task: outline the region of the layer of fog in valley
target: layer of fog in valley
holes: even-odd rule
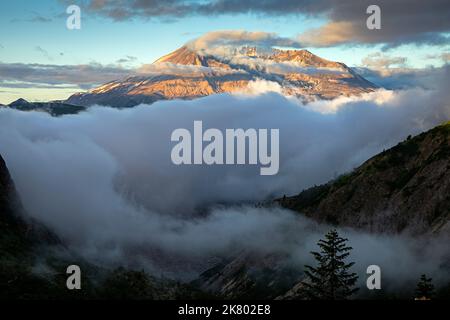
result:
[[[301,267],[311,259],[309,252],[328,228],[289,211],[278,208],[257,208],[241,203],[254,203],[286,195],[296,194],[305,188],[322,183],[354,168],[370,157],[394,145],[408,136],[417,134],[450,119],[449,92],[443,87],[432,90],[412,89],[397,91],[380,90],[358,97],[321,100],[304,105],[299,100],[279,94],[275,84],[264,81],[251,83],[249,92],[211,96],[191,101],[164,101],[122,110],[105,107],[90,107],[87,112],[55,118],[40,112],[22,112],[5,108],[0,111],[0,152],[6,160],[28,214],[47,225],[72,248],[91,261],[108,265],[144,266],[148,270],[186,279],[211,266],[217,258],[233,256],[244,250],[266,253],[282,253],[288,255],[287,262]],[[169,157],[174,143],[170,141],[171,132],[178,128],[192,129],[194,120],[202,120],[205,128],[277,128],[280,132],[280,170],[276,176],[259,176],[259,166],[175,166]],[[355,248],[352,256],[360,273],[370,264],[381,265],[386,275],[400,283],[412,279],[425,272],[438,279],[445,277],[442,267],[449,255],[447,242],[441,239],[414,239],[400,235],[371,235],[352,230],[341,230]]]

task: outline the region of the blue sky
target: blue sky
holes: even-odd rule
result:
[[[152,62],[161,56],[176,49],[189,40],[209,31],[227,29],[244,29],[250,31],[262,31],[276,32],[282,35],[290,36],[317,24],[317,21],[310,19],[274,18],[260,18],[246,14],[232,17],[228,16],[211,18],[205,17],[185,18],[172,22],[146,21],[135,19],[131,21],[115,22],[105,18],[82,15],[82,30],[68,30],[65,25],[67,16],[65,12],[66,6],[53,0],[33,1],[20,0],[16,1],[0,2],[0,29],[12,31],[1,35],[1,43],[2,47],[1,60],[7,62],[73,64],[88,63],[93,61],[106,64],[115,62],[119,59],[129,55],[137,57],[139,62],[144,63]],[[28,21],[37,16],[53,19],[49,22],[40,22]],[[51,59],[35,49],[38,45],[49,53]]]
[[[318,16],[313,17],[302,14],[296,15],[267,15],[248,13],[238,13],[233,15],[199,16],[187,16],[175,19],[156,19],[131,18],[124,21],[115,21],[105,16],[95,15],[82,11],[82,30],[67,30],[66,25],[67,14],[65,12],[67,5],[61,1],[51,0],[30,1],[24,0],[0,1],[0,62],[4,64],[20,63],[28,64],[75,65],[96,63],[104,65],[118,65],[118,60],[130,56],[136,58],[120,65],[125,68],[136,67],[144,63],[150,63],[161,56],[175,50],[186,42],[209,31],[220,30],[240,30],[273,32],[285,37],[294,37],[312,28],[317,28],[326,23],[326,18]],[[350,66],[359,66],[364,57],[380,51],[381,44],[356,44],[323,48],[306,48],[324,58],[343,62]],[[438,67],[444,63],[438,59],[429,59],[433,55],[438,56],[443,50],[442,45],[438,46],[408,44],[389,50],[386,55],[407,57],[406,67],[423,68],[431,65]],[[21,96],[34,100],[63,99],[72,93],[80,90],[76,88],[5,88],[0,85],[0,103],[8,103]]]

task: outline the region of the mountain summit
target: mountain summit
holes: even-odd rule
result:
[[[343,63],[331,61],[321,58],[306,50],[296,50],[262,49],[254,47],[244,47],[226,51],[215,50],[198,52],[186,45],[158,59],[152,64],[142,67],[138,74],[123,79],[110,82],[93,89],[86,93],[78,93],[71,96],[66,102],[73,105],[88,106],[95,104],[117,107],[130,107],[143,103],[152,103],[159,100],[182,99],[191,99],[219,93],[245,92],[248,87],[249,83],[263,80],[272,82],[278,85],[283,94],[296,96],[306,100],[311,100],[317,98],[330,99],[343,95],[350,96],[372,91],[376,86],[357,74]]]
[[[395,233],[406,232],[417,235],[435,232],[450,235],[450,121],[415,137],[407,139],[394,147],[379,154],[370,159],[353,171],[323,185],[310,188],[294,196],[281,198],[276,201],[283,207],[299,212],[320,222],[336,225],[363,229],[373,232]]]

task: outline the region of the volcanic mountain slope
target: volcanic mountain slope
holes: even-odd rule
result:
[[[298,195],[277,200],[281,206],[297,211],[319,221],[344,226],[350,226],[376,232],[398,233],[403,231],[415,234],[435,233],[440,232],[450,233],[450,121],[429,131],[400,143],[396,146],[370,159],[354,171],[324,185],[311,188],[302,192]]]
[[[219,93],[245,91],[250,81],[261,79],[278,83],[284,94],[297,96],[308,100],[316,97],[320,98],[331,99],[341,95],[355,95],[374,90],[376,86],[366,80],[342,63],[334,62],[323,59],[306,50],[281,50],[273,49],[269,52],[247,47],[237,49],[230,54],[222,55],[207,53],[198,53],[187,46],[183,46],[177,50],[157,60],[139,75],[131,76],[125,79],[117,80],[105,84],[86,93],[78,93],[71,96],[66,102],[73,105],[88,106],[95,104],[119,107],[131,107],[141,103],[152,103],[159,100],[178,99],[191,99]]]
[[[0,300],[5,299],[128,299],[182,299],[205,298],[210,297],[191,287],[171,280],[152,277],[143,271],[137,271],[121,268],[113,270],[98,267],[89,263],[66,248],[63,244],[50,230],[31,219],[27,218],[12,180],[3,158],[0,155]],[[82,290],[67,290],[66,285],[66,268],[73,264],[80,266],[82,273]]]

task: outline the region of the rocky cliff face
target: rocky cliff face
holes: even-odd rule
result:
[[[405,231],[415,234],[450,232],[450,122],[400,143],[396,146],[370,159],[354,171],[324,185],[305,190],[298,195],[277,200],[281,206],[300,212],[319,221],[344,226],[350,226],[376,232],[396,233]]]
[[[344,64],[323,59],[306,50],[273,50],[269,53],[259,53],[256,48],[248,48],[226,56],[198,53],[185,46],[153,62],[151,74],[138,75],[108,83],[85,93],[78,93],[70,97],[66,102],[70,104],[85,106],[96,104],[118,107],[131,107],[141,103],[152,103],[159,100],[178,99],[191,99],[219,93],[234,92],[245,90],[249,82],[261,79],[278,83],[284,94],[297,96],[307,100],[318,98],[330,99],[342,95],[355,95],[371,91],[375,88],[373,84],[358,75]]]

